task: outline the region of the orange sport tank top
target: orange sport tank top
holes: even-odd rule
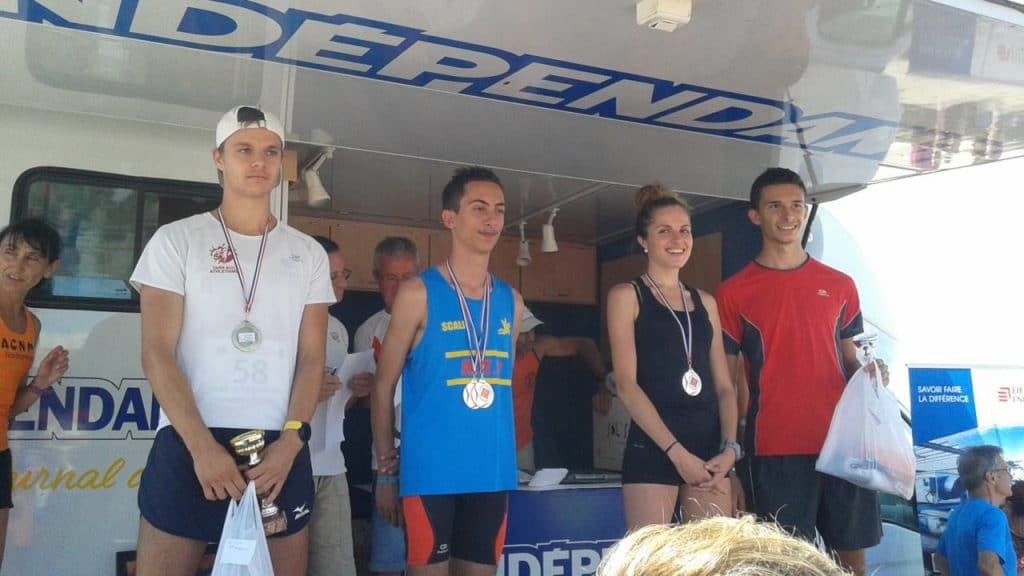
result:
[[[22,333],[15,332],[8,327],[6,323],[0,320],[0,433],[0,450],[8,450],[8,441],[7,436],[10,411],[15,399],[18,390],[24,383],[25,378],[33,363],[37,336],[27,307],[23,307],[25,317],[26,327]]]

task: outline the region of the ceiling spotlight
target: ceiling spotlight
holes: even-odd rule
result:
[[[520,231],[520,235],[519,254],[516,262],[518,266],[523,267],[529,265],[532,260],[529,249],[529,243],[525,236],[525,228],[526,222],[524,221],[519,223]]]
[[[317,155],[306,167],[303,171],[302,176],[307,193],[307,203],[310,207],[317,208],[325,208],[331,206],[331,197],[325,188],[318,174],[318,171],[326,160],[333,157],[333,148],[324,148],[319,151]]]
[[[555,238],[555,234],[553,225],[553,221],[558,212],[559,208],[553,208],[550,213],[547,223],[542,226],[542,236],[541,251],[545,253],[551,253],[558,252],[558,246]]]

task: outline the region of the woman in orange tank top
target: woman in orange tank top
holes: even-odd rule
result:
[[[0,564],[2,564],[9,512],[12,507],[12,460],[7,437],[9,419],[26,410],[42,395],[50,392],[50,388],[68,369],[68,353],[63,347],[57,346],[43,358],[32,381],[26,385],[26,377],[35,359],[35,349],[41,327],[39,319],[25,307],[25,299],[31,289],[45,278],[50,278],[58,269],[61,240],[57,232],[43,221],[32,219],[13,224],[0,232]]]

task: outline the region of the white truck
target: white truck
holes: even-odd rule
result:
[[[505,180],[513,263],[521,224],[533,239],[556,207],[558,235],[589,276],[594,289],[582,295],[539,286],[533,299],[600,307],[600,287],[631,237],[631,190],[654,179],[686,195],[694,207],[698,234],[708,238],[709,259],[700,281],[712,286],[750,252],[741,216],[750,181],[768,165],[785,165],[806,177],[813,202],[824,202],[875,182],[1024,155],[1024,13],[1015,1],[842,0],[659,1],[639,18],[632,1],[576,0],[465,1],[287,0],[0,0],[0,222],[41,215],[58,226],[67,244],[59,276],[32,296],[31,304],[44,324],[40,351],[61,343],[71,351],[72,367],[57,390],[11,422],[15,490],[3,574],[112,574],[117,552],[134,550],[137,525],[136,487],[157,422],[158,409],[140,366],[138,298],[126,281],[142,248],[159,225],[215,206],[220,198],[210,154],[215,119],[234,104],[259,103],[285,120],[292,173],[273,198],[277,216],[304,229],[345,236],[349,230],[415,230],[435,253],[439,189],[455,164],[493,166]],[[522,289],[558,282],[559,264],[549,259],[547,275],[509,267]],[[369,278],[353,288],[373,289]]]

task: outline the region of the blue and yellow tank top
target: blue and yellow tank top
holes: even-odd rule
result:
[[[473,377],[472,357],[457,294],[437,268],[431,268],[421,274],[427,293],[426,326],[421,340],[410,352],[403,369],[402,441],[400,465],[400,495],[453,494],[510,490],[517,487],[511,381],[514,337],[512,333],[515,305],[512,288],[494,277],[491,298],[491,317],[483,371],[494,392],[494,403],[487,408],[471,410],[463,401],[463,390]],[[482,300],[466,299],[476,327],[481,325]]]

